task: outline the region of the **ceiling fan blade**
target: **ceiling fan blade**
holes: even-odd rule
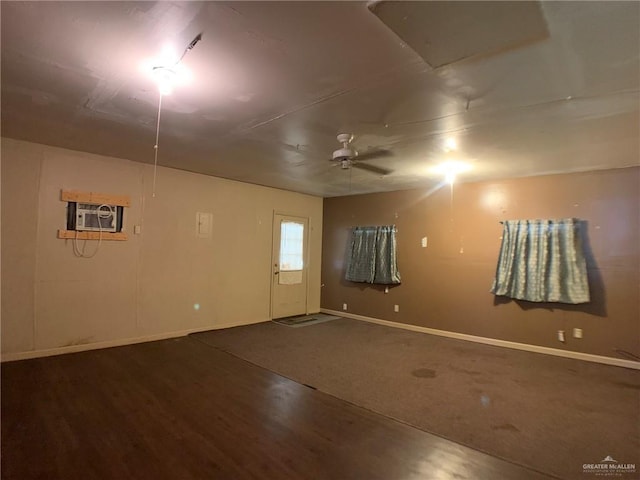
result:
[[[359,161],[363,161],[390,156],[393,156],[393,152],[391,150],[381,149],[377,149],[375,150],[371,150],[360,153],[355,157]]]
[[[385,176],[393,172],[393,170],[383,168],[372,165],[366,164],[357,163],[353,162],[351,166],[357,168],[368,171],[375,174]]]

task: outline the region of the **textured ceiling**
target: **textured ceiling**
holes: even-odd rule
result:
[[[144,60],[157,56],[165,43],[180,51],[200,32],[203,38],[182,62],[193,73],[192,83],[163,98],[159,156],[160,165],[317,195],[330,196],[431,186],[442,180],[429,169],[445,159],[466,160],[473,168],[461,180],[481,180],[639,165],[640,63],[640,2],[550,2],[528,5],[539,13],[527,42],[518,41],[511,17],[501,26],[488,20],[501,14],[494,3],[482,2],[481,14],[477,2],[428,2],[394,17],[393,32],[377,15],[387,6],[353,2],[0,2],[2,25],[2,136],[150,163],[153,159],[158,96],[155,85],[140,67]],[[394,171],[385,177],[358,169],[341,170],[329,162],[339,132],[354,133],[354,146],[362,153],[371,148],[386,148],[393,154],[367,163]],[[448,137],[455,138],[459,149],[447,153],[443,144]],[[431,34],[436,40],[421,53],[417,43]],[[438,58],[447,65],[434,68],[422,58]]]

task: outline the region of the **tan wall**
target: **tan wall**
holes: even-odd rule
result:
[[[13,140],[2,140],[2,354],[43,350],[74,345],[147,338],[185,331],[251,323],[270,319],[272,219],[275,212],[310,218],[309,312],[319,311],[322,208],[321,198],[164,168],[158,168],[156,198],[152,197],[152,166],[133,162]],[[133,205],[125,211],[125,229],[131,238],[126,242],[103,241],[97,255],[90,259],[74,257],[72,241],[56,239],[57,230],[66,225],[66,203],[60,201],[60,189],[69,189],[131,195]],[[213,212],[215,232],[212,239],[196,238],[196,212]],[[133,235],[133,225],[142,225],[142,235]],[[89,242],[86,252],[92,252],[98,242]]]
[[[370,317],[443,330],[528,344],[622,358],[614,349],[626,350],[640,356],[640,268],[639,203],[640,168],[624,169],[454,185],[453,200],[448,186],[429,195],[427,191],[415,190],[325,199],[324,208],[322,284],[322,308],[342,311],[342,303],[348,303],[348,312]],[[505,219],[557,218],[574,217],[587,221],[587,253],[592,302],[585,305],[535,304],[524,302],[498,302],[489,291],[494,276],[502,228],[498,221]],[[350,226],[396,224],[398,229],[398,261],[403,283],[385,294],[382,287],[344,281],[344,256]],[[578,341],[568,334],[566,345],[556,339],[557,330],[571,331],[575,327],[584,329],[584,338]],[[428,237],[428,248],[421,248],[421,239]],[[400,313],[394,313],[393,305],[400,305]]]

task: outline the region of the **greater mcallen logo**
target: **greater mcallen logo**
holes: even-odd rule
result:
[[[620,476],[625,473],[636,473],[636,464],[630,464],[620,463],[609,455],[608,455],[598,463],[594,464],[583,464],[583,473],[593,473],[599,476]]]

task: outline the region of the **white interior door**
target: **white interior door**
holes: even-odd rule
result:
[[[307,277],[308,267],[307,263],[308,227],[308,219],[304,218],[275,214],[273,226],[272,288],[271,309],[272,318],[280,318],[298,315],[307,314]]]

